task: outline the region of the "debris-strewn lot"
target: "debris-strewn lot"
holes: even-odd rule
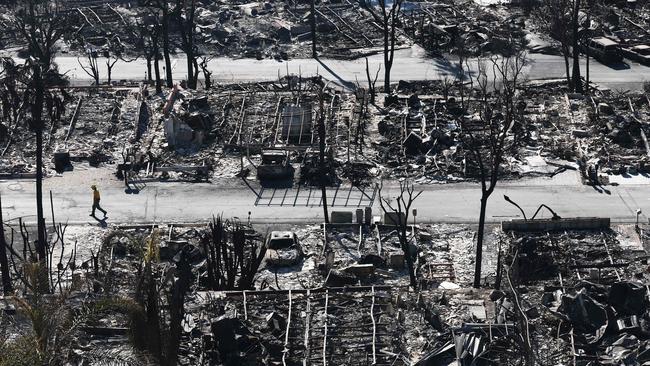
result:
[[[418,291],[410,289],[405,257],[398,236],[399,227],[385,224],[340,224],[284,227],[258,227],[219,217],[207,224],[127,225],[101,229],[93,227],[61,227],[52,236],[53,266],[48,277],[53,295],[35,294],[17,303],[7,296],[2,300],[3,334],[10,335],[0,343],[0,350],[21,354],[19,343],[30,339],[34,323],[31,311],[46,311],[48,338],[66,330],[66,342],[51,343],[52,357],[82,364],[110,355],[111,359],[158,363],[158,357],[178,357],[180,365],[196,363],[254,365],[269,363],[337,363],[415,365],[483,362],[487,365],[516,364],[528,356],[540,364],[606,362],[641,364],[647,360],[647,255],[644,247],[645,225],[640,236],[633,226],[623,225],[597,230],[572,230],[556,232],[507,232],[494,228],[487,242],[489,271],[484,277],[484,289],[471,288],[474,229],[459,225],[407,225],[408,251],[415,263]],[[22,244],[18,235],[11,242],[16,291],[33,294],[34,279],[28,276],[29,267],[19,260],[30,252],[28,229]],[[7,226],[9,233],[19,227]]]
[[[311,11],[309,3],[277,1],[269,2],[225,1],[212,1],[200,0],[195,2],[194,21],[196,25],[194,40],[197,48],[204,55],[217,54],[238,58],[281,59],[311,57]],[[161,22],[160,8],[155,6],[144,6],[144,2],[133,2],[118,0],[101,1],[83,0],[62,2],[62,11],[70,20],[71,31],[66,36],[63,51],[73,53],[85,53],[84,48],[89,45],[101,49],[111,49],[107,41],[116,34],[126,46],[126,53],[135,54],[142,52],[144,27],[154,19]],[[347,59],[356,58],[380,52],[383,41],[378,9],[362,6],[358,2],[340,1],[317,2],[314,15],[316,29],[318,33],[317,50],[320,56]],[[174,18],[169,24],[170,42],[170,51],[174,54],[183,52],[183,43],[178,19]],[[2,37],[6,46],[22,52],[24,47],[11,37]],[[410,43],[408,37],[400,35],[397,41],[399,47]],[[175,3],[170,2],[169,11],[172,17]]]
[[[473,100],[465,98],[454,81],[398,82],[394,98],[386,96],[384,105],[370,105],[368,92],[351,93],[328,85],[323,93],[324,80],[287,75],[275,82],[219,85],[209,90],[196,92],[176,87],[163,96],[149,95],[147,89],[137,88],[71,90],[61,120],[44,134],[47,174],[63,173],[84,161],[95,167],[107,167],[119,177],[198,180],[241,177],[252,179],[279,179],[309,185],[319,185],[319,122],[322,114],[325,136],[326,185],[335,185],[345,182],[360,186],[370,185],[376,178],[412,178],[420,182],[448,182],[479,179],[480,172],[467,140],[467,129],[481,129],[480,114],[471,112]],[[645,122],[650,116],[650,100],[647,93],[625,93],[596,89],[588,97],[568,92],[560,80],[522,84],[517,96],[518,120],[508,138],[513,147],[504,153],[500,174],[504,180],[535,176],[551,177],[566,171],[579,171],[586,184],[606,184],[619,182],[631,176],[648,173],[649,130]],[[27,129],[8,125],[8,134],[3,143],[1,170],[5,175],[34,173],[34,135]],[[259,173],[269,169],[281,170],[277,177]]]

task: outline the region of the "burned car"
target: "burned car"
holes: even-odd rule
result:
[[[293,179],[294,169],[291,164],[288,153],[284,151],[269,150],[269,151],[262,151],[262,164],[257,167],[257,176],[259,180]]]
[[[269,266],[276,267],[287,266],[291,266],[299,263],[303,256],[303,253],[297,237],[295,233],[290,231],[272,231],[268,236],[266,242],[267,249],[265,257],[265,263]]]

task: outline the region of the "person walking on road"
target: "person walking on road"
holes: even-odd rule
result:
[[[92,185],[91,188],[93,191],[93,200],[92,211],[90,215],[91,216],[95,218],[96,218],[95,213],[96,210],[103,212],[105,219],[107,216],[107,211],[103,209],[100,205],[100,193],[98,190],[96,185]]]

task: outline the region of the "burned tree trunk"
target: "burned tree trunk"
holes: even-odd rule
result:
[[[88,75],[93,78],[95,86],[100,86],[100,78],[99,67],[96,53],[88,50],[87,55],[87,59],[88,65],[84,66],[80,59],[77,59],[80,66],[83,71]]]
[[[574,10],[573,1],[561,0],[542,0],[538,9],[533,14],[534,19],[537,24],[559,42],[562,55],[564,59],[567,84],[570,90],[573,90],[573,82],[571,76],[569,59],[572,55],[571,51],[572,39],[574,34],[573,23],[574,18],[573,13]]]
[[[366,75],[368,84],[368,88],[370,95],[370,103],[374,105],[375,103],[376,90],[375,86],[378,78],[378,76],[381,70],[381,65],[379,66],[375,75],[374,79],[371,79],[371,77],[369,67],[369,62],[367,57],[365,58],[366,68]]]
[[[204,75],[204,79],[205,87],[206,90],[210,90],[212,86],[212,81],[211,77],[212,73],[209,69],[208,66],[209,59],[207,57],[203,56],[199,65]]]
[[[324,223],[329,224],[328,205],[326,187],[326,177],[327,173],[325,161],[326,140],[325,121],[324,96],[324,87],[319,94],[319,114],[318,118],[319,154],[319,166],[320,174],[319,181],[321,190],[324,218]]]
[[[572,16],[572,36],[573,70],[572,74],[573,86],[575,93],[583,93],[583,89],[581,77],[579,59],[580,59],[579,38],[579,13],[581,1],[579,0],[574,0],[574,4]]]
[[[146,56],[147,70],[147,84],[150,85],[151,85],[153,81],[152,70],[152,58],[151,54],[147,54]]]
[[[187,87],[190,89],[196,89],[196,75],[198,71],[195,52],[194,37],[195,26],[194,21],[196,10],[195,0],[177,0],[175,12],[178,17],[178,23],[180,24],[180,28],[182,47],[186,55],[187,71]]]
[[[112,61],[109,60],[111,59],[107,59],[106,65],[107,67],[107,84],[110,88],[112,81],[112,73],[113,67],[114,67],[118,60],[119,59],[115,59]]]
[[[489,198],[497,186],[500,176],[500,166],[504,158],[505,153],[515,148],[518,140],[507,138],[513,133],[512,128],[519,116],[516,113],[516,96],[518,88],[520,75],[527,60],[525,52],[521,52],[514,56],[500,61],[492,60],[493,69],[497,71],[495,76],[501,83],[500,89],[490,92],[486,65],[479,63],[477,80],[478,88],[478,94],[475,99],[478,103],[478,113],[481,123],[479,127],[468,125],[461,119],[463,145],[467,149],[478,166],[481,189],[480,209],[476,248],[476,260],[473,286],[479,288],[481,284],[482,256],[487,204]]]
[[[46,232],[44,216],[42,192],[43,174],[43,135],[44,123],[42,119],[42,114],[44,103],[44,99],[45,87],[42,76],[41,64],[33,65],[34,75],[34,80],[35,98],[32,107],[32,112],[31,127],[36,136],[36,194],[37,216],[38,233],[37,234],[37,251],[39,261],[43,263],[43,268],[47,269],[47,253]]]
[[[165,63],[166,83],[167,88],[173,88],[173,79],[171,63],[170,55],[169,26],[169,12],[165,4],[165,8],[163,8],[162,26],[163,46],[163,55]]]
[[[396,30],[403,0],[393,0],[389,11],[387,8],[387,0],[379,0],[379,5],[381,9],[381,13],[383,38],[384,74],[384,93],[390,93],[390,78],[391,70],[393,65],[396,39]]]
[[[566,77],[567,81],[567,84],[570,90],[573,90],[573,86],[570,69],[569,54],[569,49],[567,46],[563,45],[561,47],[564,60]]]
[[[477,236],[477,242],[475,264],[475,269],[473,285],[476,289],[480,287],[482,268],[482,256],[485,225],[487,202],[491,192],[489,193],[483,190],[480,202],[480,209],[478,229]]]
[[[154,69],[155,77],[156,93],[158,94],[162,93],[162,84],[160,72],[159,58],[159,50],[158,37],[156,33],[156,35],[152,34],[151,39],[152,43],[153,55]]]
[[[0,200],[0,270],[2,279],[3,293],[6,296],[13,292],[13,288],[10,273],[10,271],[7,254],[7,244],[5,236],[4,225],[2,210],[1,197]]]
[[[194,73],[193,77],[193,81],[192,81],[195,88],[198,86],[199,70],[198,62],[196,56],[195,56],[193,60]]]

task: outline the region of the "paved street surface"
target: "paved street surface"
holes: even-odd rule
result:
[[[235,59],[221,57],[211,60],[209,67],[214,72],[213,77],[217,82],[249,82],[277,80],[279,75],[290,73],[308,76],[319,74],[340,85],[349,87],[355,85],[357,81],[363,85],[366,81],[364,59],[351,60],[313,59],[293,59],[281,62],[275,60]],[[397,50],[391,76],[393,81],[404,80],[431,80],[440,79],[447,75],[454,75],[458,66],[452,61],[428,58],[420,47],[415,46],[410,49]],[[644,81],[650,81],[650,68],[626,60],[626,63],[612,67],[591,61],[590,66],[590,80],[615,89],[641,89]],[[525,71],[529,79],[564,78],[564,59],[560,56],[536,54],[529,54],[530,62]],[[139,59],[131,63],[117,62],[113,72],[113,80],[141,80],[145,78],[146,60]],[[80,67],[76,57],[65,56],[56,58],[61,73],[67,73],[74,83],[90,83],[90,78]],[[186,63],[184,58],[175,58],[172,62],[174,76],[180,80],[186,77]],[[379,54],[369,57],[370,68],[375,71],[379,64],[383,63],[383,56]],[[100,75],[107,75],[104,63],[99,62]],[[471,69],[476,70],[476,59],[469,63]],[[383,80],[383,67],[378,79],[379,85]],[[585,71],[583,58],[583,75]]]
[[[184,222],[201,221],[221,213],[229,217],[235,216],[245,220],[251,211],[253,222],[285,222],[307,223],[322,222],[322,210],[319,190],[271,189],[250,188],[243,184],[224,186],[205,183],[149,183],[138,194],[127,194],[120,185],[100,182],[102,193],[102,206],[109,211],[108,223],[153,222]],[[520,215],[519,211],[502,199],[505,193],[523,207],[530,217],[540,204],[545,203],[563,217],[586,216],[610,217],[616,222],[634,222],[637,207],[643,210],[642,220],[647,221],[645,214],[650,213],[650,185],[623,185],[606,188],[608,192],[577,184],[554,184],[547,180],[529,180],[502,184],[494,193],[489,203],[488,220],[493,223]],[[417,186],[424,191],[414,206],[418,211],[417,222],[477,223],[480,191],[478,184],[455,184]],[[88,216],[91,203],[91,194],[88,187],[53,185],[54,209],[58,222],[83,223],[97,223]],[[0,181],[5,220],[13,220],[22,215],[27,222],[33,222],[35,213],[34,186],[33,181],[21,180]],[[372,187],[361,191],[355,188],[328,189],[328,201],[335,204],[333,210],[352,210],[372,204],[375,215],[379,214],[379,192]],[[385,185],[383,195],[394,196],[398,191],[394,183]],[[46,217],[51,216],[48,192],[50,183],[46,182],[45,192],[46,206]],[[548,212],[543,212],[543,217],[549,217]]]

